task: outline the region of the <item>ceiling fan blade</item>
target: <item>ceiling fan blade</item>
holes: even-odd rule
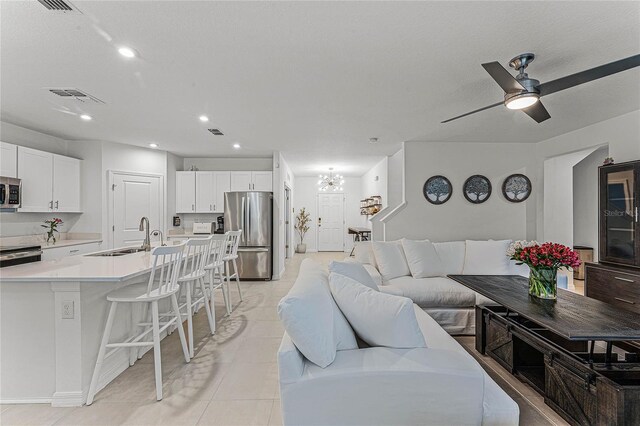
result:
[[[573,87],[582,84],[601,78],[620,72],[636,67],[640,66],[640,54],[639,54],[590,69],[544,83],[537,86],[541,96],[543,96]]]
[[[506,93],[514,91],[521,91],[525,89],[513,76],[510,72],[505,69],[499,62],[491,62],[489,63],[482,64],[483,67],[500,86],[503,90]]]
[[[546,120],[550,118],[550,115],[542,103],[539,101],[529,107],[522,109],[522,111],[539,123]]]
[[[504,104],[505,103],[501,101],[501,102],[496,103],[467,113],[451,118],[441,122],[442,123],[446,123],[466,116],[485,110]]]

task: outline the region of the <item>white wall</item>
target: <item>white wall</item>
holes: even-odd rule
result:
[[[510,203],[501,194],[502,181],[510,174],[521,173],[530,176],[535,168],[535,148],[532,144],[510,143],[442,143],[406,142],[404,146],[406,185],[405,197],[407,205],[385,224],[386,240],[393,240],[403,237],[428,238],[434,241],[443,241],[465,239],[525,239],[529,233],[534,234],[535,230],[530,228],[529,223],[535,224],[535,203],[535,192],[525,203]],[[468,202],[461,193],[464,180],[475,173],[487,176],[492,184],[492,193],[488,201],[478,205]],[[434,205],[425,200],[422,192],[425,181],[433,175],[444,175],[451,181],[453,188],[452,198],[443,205]],[[536,179],[532,179],[532,186],[537,187]]]
[[[182,171],[184,162],[183,158],[171,153],[167,153],[167,164],[166,171],[167,175],[166,184],[166,216],[165,220],[166,224],[166,229],[169,230],[173,229],[173,216],[176,215],[176,171]]]
[[[382,197],[382,202],[383,208],[389,206],[388,194],[387,190],[388,186],[388,157],[386,157],[378,163],[362,176],[362,191],[363,199],[369,197],[378,195]]]
[[[273,170],[273,160],[271,157],[263,158],[226,158],[222,157],[210,158],[196,158],[188,157],[183,160],[183,170],[189,170],[193,166],[197,167],[199,170],[208,171],[242,171],[246,170],[255,171],[269,171]]]
[[[306,236],[304,241],[307,246],[307,250],[312,252],[318,250],[317,239],[317,220],[318,216],[317,212],[318,192],[317,177],[302,177],[298,176],[295,178],[294,199],[294,207],[295,211],[294,216],[304,207],[310,214],[311,221],[309,225],[310,229]],[[347,228],[350,226],[367,226],[365,216],[361,216],[359,212],[360,200],[362,197],[362,179],[359,177],[345,177],[344,190],[342,193],[345,195],[345,214],[344,251],[349,252],[353,245],[353,240],[352,236],[347,234]],[[300,243],[296,232],[293,239],[294,244]]]
[[[0,139],[1,141],[31,148],[61,155],[67,155],[67,141],[63,139],[36,131],[8,123],[0,120]]]
[[[573,168],[573,239],[574,245],[586,246],[594,248],[594,260],[597,261],[598,255],[597,251],[599,234],[598,229],[598,214],[599,210],[598,199],[598,189],[599,172],[598,167],[601,166],[604,160],[608,155],[608,147],[602,147],[591,154]]]

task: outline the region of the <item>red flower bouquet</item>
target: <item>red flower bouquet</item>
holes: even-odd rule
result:
[[[54,245],[56,242],[56,232],[58,232],[57,227],[65,222],[58,218],[54,218],[50,220],[45,220],[43,225],[40,226],[47,229],[47,244],[52,240]]]
[[[509,248],[506,255],[520,264],[524,264],[528,265],[530,269],[529,286],[529,293],[534,296],[545,299],[556,299],[557,287],[557,273],[560,268],[577,268],[581,263],[578,254],[568,247],[561,244],[548,242],[540,244],[535,241],[528,242],[524,241],[516,241]]]

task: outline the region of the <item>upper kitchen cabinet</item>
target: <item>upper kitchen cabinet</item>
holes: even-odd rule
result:
[[[176,213],[196,213],[196,172],[190,171],[176,171]]]
[[[224,213],[224,193],[230,191],[230,172],[220,171],[198,171],[194,172],[189,171],[185,172],[177,172],[176,179],[176,213]]]
[[[269,192],[272,191],[272,171],[233,171],[231,174],[231,191],[265,191]]]
[[[32,212],[81,212],[80,195],[80,168],[81,160],[23,147],[17,147],[17,158],[18,176],[22,181],[22,205],[19,211]]]
[[[17,176],[17,146],[15,145],[3,142],[0,142],[0,176],[16,178]]]

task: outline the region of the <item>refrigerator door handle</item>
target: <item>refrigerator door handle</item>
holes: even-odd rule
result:
[[[251,216],[250,197],[248,193],[247,198],[247,205],[246,222],[247,226],[246,227],[247,233],[245,234],[246,236],[247,245],[249,245],[249,243],[251,236],[250,228],[251,222]]]

